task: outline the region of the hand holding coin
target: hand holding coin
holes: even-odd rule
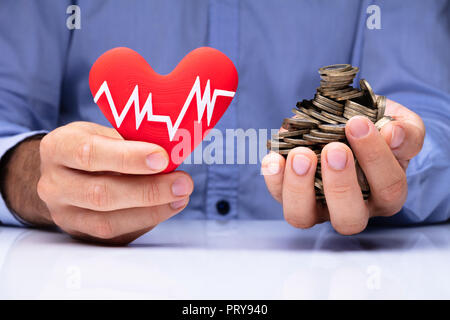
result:
[[[345,136],[351,148],[343,142],[330,142],[322,148],[318,159],[317,152],[305,145],[295,146],[283,155],[272,151],[263,159],[262,169],[268,189],[274,198],[282,204],[285,219],[292,225],[299,228],[308,228],[322,222],[330,220],[333,226],[339,233],[348,235],[358,233],[366,228],[369,217],[394,215],[400,210],[406,200],[407,192],[406,170],[409,160],[419,153],[424,142],[425,128],[420,117],[409,109],[393,101],[386,99],[385,115],[392,117],[395,121],[376,122],[381,129],[379,132],[369,117],[357,115],[352,117],[351,105],[347,114],[349,119],[345,125]],[[356,161],[364,174],[370,187],[370,195],[365,202],[358,177]],[[340,130],[337,124],[322,125],[321,131],[333,134],[332,129]],[[316,191],[322,188],[326,203],[316,200]],[[316,169],[320,172],[322,179],[318,180],[316,176]],[[279,135],[288,135],[285,129],[281,129]],[[327,135],[323,133],[318,138],[327,139]],[[313,135],[320,132],[311,130]],[[290,138],[291,143],[296,141]],[[329,103],[329,109],[333,106]]]

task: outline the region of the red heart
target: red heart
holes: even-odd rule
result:
[[[235,66],[226,55],[215,49],[206,47],[198,48],[187,54],[174,70],[169,75],[161,75],[155,72],[141,55],[128,48],[120,47],[108,51],[99,57],[92,67],[89,76],[89,85],[95,101],[109,121],[124,139],[150,142],[160,145],[168,152],[170,160],[166,172],[173,171],[188,156],[220,119],[231,102],[237,88],[238,78]]]

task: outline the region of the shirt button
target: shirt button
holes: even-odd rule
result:
[[[221,200],[216,203],[216,208],[219,214],[224,215],[228,214],[230,210],[230,205],[228,201],[224,200]]]

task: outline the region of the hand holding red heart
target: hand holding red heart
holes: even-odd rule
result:
[[[169,161],[166,151],[159,146],[151,143],[123,140],[116,130],[88,122],[75,122],[54,130],[43,138],[40,145],[41,175],[37,188],[39,196],[46,204],[53,222],[62,229],[73,236],[81,239],[116,244],[124,244],[132,241],[150,230],[158,224],[178,213],[186,206],[193,189],[193,181],[187,173],[180,171],[164,174],[157,174],[166,169]]]
[[[200,48],[188,54],[170,74],[163,76],[155,73],[142,57],[131,49],[117,48],[107,52],[96,61],[90,72],[89,83],[94,99],[110,122],[117,130],[86,122],[76,122],[57,128],[40,140],[38,136],[22,142],[12,151],[6,178],[6,192],[9,204],[19,217],[33,225],[42,226],[56,225],[73,236],[84,240],[114,244],[127,244],[185,208],[193,189],[193,181],[188,174],[180,171],[172,172],[192,151],[203,138],[207,131],[215,126],[231,102],[237,87],[237,72],[232,62],[223,53],[211,48]],[[191,134],[201,126],[200,135],[182,135],[182,143],[191,147],[180,154],[170,154],[179,143],[177,136],[180,130]]]

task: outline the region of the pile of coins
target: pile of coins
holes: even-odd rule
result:
[[[385,115],[386,96],[376,96],[368,82],[363,79],[359,80],[360,89],[352,87],[353,81],[360,68],[345,64],[337,64],[319,68],[321,80],[313,100],[301,100],[292,111],[295,115],[291,118],[285,118],[282,125],[282,130],[268,141],[267,145],[268,149],[287,157],[289,151],[298,146],[308,147],[316,153],[320,165],[321,158],[321,150],[327,143],[339,141],[348,144],[345,134],[345,124],[353,116],[362,115],[371,120],[379,130],[393,118]],[[368,199],[370,192],[369,185],[363,172],[356,159],[355,162],[358,180],[364,199]],[[316,200],[325,201],[322,179],[321,168],[318,164],[315,179]]]

